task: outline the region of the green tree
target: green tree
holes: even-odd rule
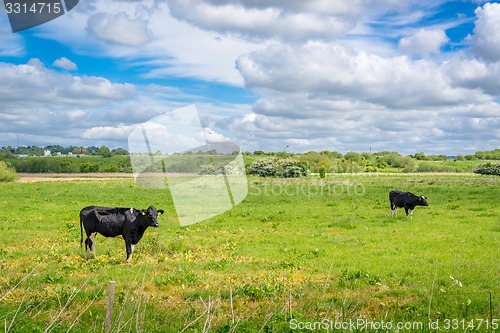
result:
[[[349,161],[360,162],[361,162],[362,158],[361,154],[360,154],[356,152],[347,152],[344,156],[345,159]]]
[[[412,157],[416,159],[417,160],[425,160],[427,159],[426,155],[422,152],[419,152],[412,156],[410,155]]]
[[[99,155],[106,158],[113,156],[113,155],[109,148],[105,146],[101,146],[99,149],[98,154]]]
[[[111,152],[115,155],[128,155],[128,153],[125,149],[119,148],[115,149]]]
[[[72,152],[74,153],[72,154],[79,155],[87,155],[88,153],[87,149],[83,147],[76,147],[78,148],[74,148]]]
[[[324,159],[325,160],[321,160],[316,166],[316,167],[318,170],[321,179],[326,177],[326,173],[330,171],[332,167],[332,163],[328,160]]]

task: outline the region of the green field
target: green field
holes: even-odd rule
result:
[[[441,331],[463,332],[462,325],[483,323],[478,332],[489,332],[490,311],[496,324],[500,319],[500,185],[500,178],[468,174],[332,174],[328,178],[280,179],[249,178],[249,194],[241,204],[221,215],[188,227],[180,227],[169,191],[138,188],[132,180],[102,180],[23,183],[0,183],[0,328],[5,332],[103,332],[108,283],[116,280],[115,308],[112,323],[112,332],[278,332],[311,332],[305,324],[327,320],[341,322],[364,319],[376,322],[421,322],[426,328],[429,322],[439,321]],[[149,229],[135,250],[132,264],[125,264],[124,240],[97,237],[97,258],[86,261],[80,245],[79,209],[92,204],[144,208],[150,205],[166,210],[157,229]],[[391,217],[387,195],[392,188],[426,195],[430,207],[416,207],[412,221],[407,219],[401,209],[397,218]],[[444,328],[455,320],[457,330]],[[358,328],[360,333],[374,330]]]

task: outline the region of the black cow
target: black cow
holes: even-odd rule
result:
[[[419,196],[413,194],[409,192],[401,192],[396,190],[392,190],[389,194],[390,203],[392,216],[397,216],[397,211],[398,207],[404,207],[407,217],[410,212],[410,219],[412,219],[413,210],[415,206],[428,206],[428,203],[426,199],[423,195]]]
[[[87,259],[89,259],[91,250],[96,256],[95,245],[95,238],[98,233],[106,237],[113,237],[122,236],[125,242],[127,255],[126,260],[130,261],[134,247],[143,236],[146,229],[151,226],[156,228],[158,225],[157,217],[165,212],[157,209],[151,205],[147,210],[138,210],[134,208],[112,208],[97,206],[89,206],[82,209],[80,213],[81,238],[80,243],[82,247],[83,237],[82,223],[87,236],[85,240],[86,254]]]

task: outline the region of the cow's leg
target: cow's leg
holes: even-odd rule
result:
[[[96,256],[96,251],[95,240],[97,233],[92,233],[90,236],[90,238],[92,242],[91,250],[93,253],[95,258]]]
[[[409,214],[409,208],[405,207],[406,216],[410,215]]]
[[[90,250],[92,246],[92,242],[88,236],[85,240],[86,260],[90,259]]]
[[[126,259],[127,263],[129,263],[131,259],[134,246],[130,240],[126,239],[125,238],[126,247],[126,251],[127,255]]]
[[[90,233],[85,241],[86,254],[86,258],[89,259],[90,259],[90,252],[92,251],[95,257],[96,255],[95,240],[97,233]]]
[[[391,213],[393,217],[397,217],[397,213],[398,207],[394,206],[394,207],[395,208],[391,209]]]
[[[410,209],[409,213],[410,211],[410,218],[412,221],[413,210],[414,209]]]

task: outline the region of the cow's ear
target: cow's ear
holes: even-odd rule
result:
[[[160,215],[164,214],[164,210],[158,210],[158,214]]]

